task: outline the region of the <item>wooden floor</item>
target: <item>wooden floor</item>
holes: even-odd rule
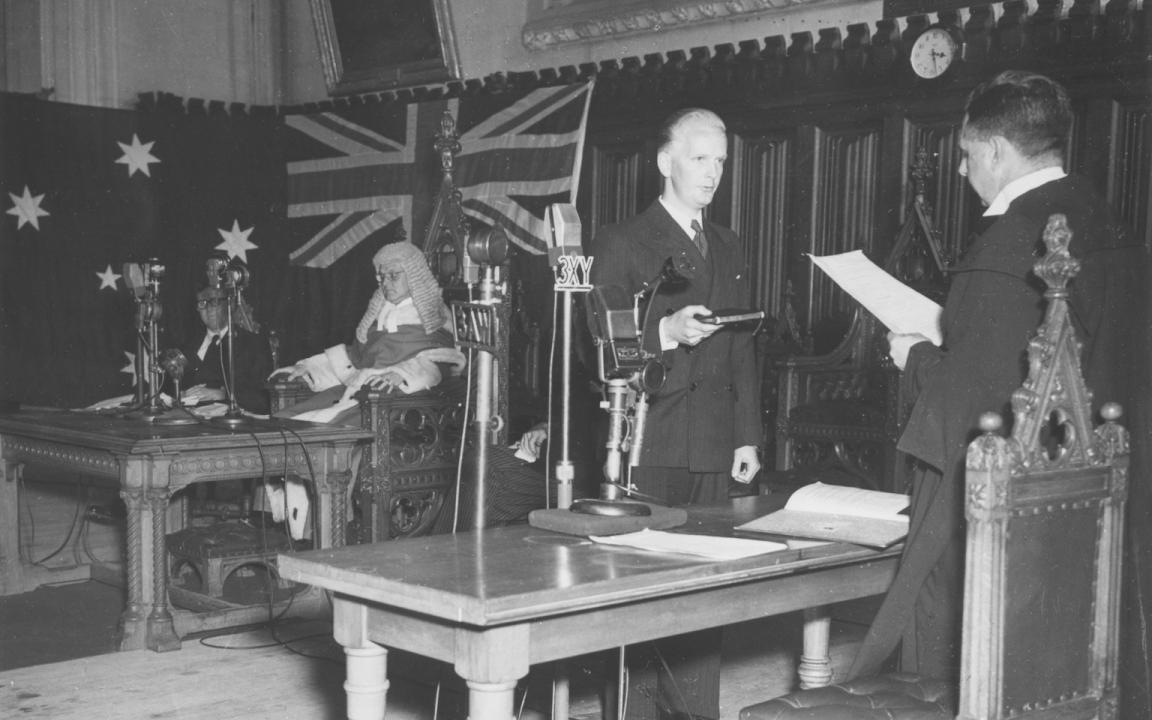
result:
[[[124,720],[146,718],[173,720],[220,720],[266,718],[273,720],[337,720],[344,717],[342,653],[330,638],[330,626],[322,621],[288,623],[278,628],[274,639],[266,629],[199,640],[186,639],[180,652],[131,651],[21,668],[0,673],[0,717],[36,720]],[[721,687],[721,720],[735,720],[741,707],[788,691],[795,680],[795,649],[800,647],[799,616],[791,615],[731,627],[725,630]],[[392,652],[389,656],[389,720],[453,720],[465,718],[463,685],[446,665]],[[571,679],[571,715],[578,720],[602,720],[600,689],[612,658],[602,655],[576,659],[568,666]],[[536,667],[522,686],[517,701],[523,700],[524,720],[545,720],[551,703],[551,667]],[[858,641],[862,628],[834,623],[833,667],[844,668]],[[442,679],[438,705],[436,679]]]

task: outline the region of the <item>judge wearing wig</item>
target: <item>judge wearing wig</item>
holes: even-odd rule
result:
[[[363,385],[408,394],[433,387],[442,382],[444,373],[459,374],[465,365],[465,357],[454,345],[449,312],[442,299],[441,289],[432,274],[423,253],[408,241],[402,241],[384,246],[373,258],[378,286],[357,328],[355,342],[335,346],[274,373],[305,381],[317,395],[279,412],[278,416],[321,422],[356,422],[358,418],[357,403],[352,397]]]

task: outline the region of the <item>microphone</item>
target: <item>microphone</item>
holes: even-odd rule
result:
[[[205,268],[208,284],[214,288],[219,288],[223,281],[225,271],[228,265],[227,255],[221,254],[208,257],[205,263]]]
[[[174,348],[170,348],[161,353],[159,360],[161,366],[169,376],[178,383],[182,379],[188,363],[186,356],[178,349]]]
[[[154,291],[158,286],[159,282],[166,274],[166,267],[155,259],[149,259],[142,262],[127,262],[122,265],[122,275],[126,286],[137,299],[144,298],[150,286]]]
[[[549,206],[546,212],[546,221],[551,231],[547,239],[549,264],[555,267],[559,262],[559,258],[566,255],[582,255],[581,239],[582,229],[581,223],[574,205],[562,203],[556,203]]]
[[[182,406],[181,391],[181,381],[188,363],[187,358],[180,349],[170,348],[163,351],[160,355],[158,362],[161,367],[173,380],[174,392],[174,407]]]
[[[695,276],[696,270],[695,266],[686,255],[667,257],[656,275],[643,285],[642,289],[635,294],[638,299],[646,295],[656,294],[661,288],[668,289],[679,289],[685,286]]]
[[[239,290],[247,286],[250,276],[249,271],[245,263],[238,259],[233,259],[223,270],[221,276],[221,282],[225,287],[232,288]]]

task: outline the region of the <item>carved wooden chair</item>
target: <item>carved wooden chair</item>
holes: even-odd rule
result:
[[[466,376],[450,377],[445,373],[445,381],[436,387],[408,395],[362,388],[358,394],[362,427],[372,430],[376,436],[359,464],[351,493],[346,541],[351,544],[368,543],[452,530],[460,439],[465,430],[465,409],[469,393]],[[448,303],[463,297],[461,280],[470,228],[460,206],[461,197],[453,182],[453,156],[459,149],[452,116],[446,112],[435,144],[442,161],[442,179],[422,247]],[[278,380],[269,384],[274,413],[312,395],[304,382]],[[496,373],[501,417],[507,417],[507,315],[500,324],[501,361]],[[494,440],[501,443],[505,438],[501,432]]]
[[[804,691],[741,709],[740,720],[953,718],[992,720],[1027,716],[1030,720],[1115,717],[1122,529],[1127,482],[1128,434],[1117,422],[1121,409],[1110,402],[1101,411],[1105,424],[1092,428],[1091,397],[1080,372],[1079,345],[1068,315],[1066,283],[1078,271],[1078,263],[1066,253],[1070,233],[1053,218],[1045,237],[1050,253],[1036,265],[1036,273],[1048,283],[1046,318],[1028,348],[1029,372],[1026,381],[1012,396],[1014,422],[1010,438],[998,436],[1002,418],[993,412],[981,418],[982,435],[968,445],[966,483],[967,550],[960,688],[908,674],[893,674]]]
[[[789,357],[779,365],[776,419],[776,472],[768,475],[766,484],[799,485],[816,480],[837,481],[904,493],[909,474],[907,462],[897,452],[896,443],[902,430],[903,401],[900,395],[899,374],[887,357],[886,329],[869,313],[857,306],[841,341],[827,354]],[[927,150],[921,147],[911,171],[914,192],[908,215],[883,266],[885,270],[935,300],[943,297],[947,290],[945,270],[948,260],[942,251],[939,234],[932,223],[932,210],[923,190],[931,171]]]

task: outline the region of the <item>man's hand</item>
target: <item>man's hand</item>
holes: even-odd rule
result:
[[[922,342],[932,342],[926,337],[919,334],[897,334],[889,331],[887,338],[890,345],[889,355],[896,367],[903,371],[906,365],[909,352],[912,346]]]
[[[755,476],[761,466],[755,446],[741,446],[734,451],[734,459],[731,471],[732,478],[738,482],[748,485]]]
[[[285,379],[289,381],[301,379],[311,384],[312,380],[306,366],[301,362],[291,366],[282,367],[275,370],[268,376],[268,381],[283,375]]]
[[[548,436],[548,429],[546,424],[539,424],[525,432],[521,437],[518,444],[520,451],[527,455],[538,456],[541,446]]]
[[[379,373],[369,376],[365,383],[372,389],[388,391],[394,389],[399,388],[403,385],[404,381],[403,377],[398,373],[392,370],[386,370]],[[366,371],[370,373],[375,371]]]
[[[182,403],[186,405],[196,405],[202,402],[213,401],[222,401],[227,398],[223,390],[218,388],[209,388],[203,384],[199,384],[184,391],[181,396]]]
[[[695,346],[709,337],[721,327],[715,324],[704,323],[696,319],[696,315],[710,315],[711,311],[706,306],[700,305],[688,305],[661,320],[661,325],[663,337],[680,345]]]

